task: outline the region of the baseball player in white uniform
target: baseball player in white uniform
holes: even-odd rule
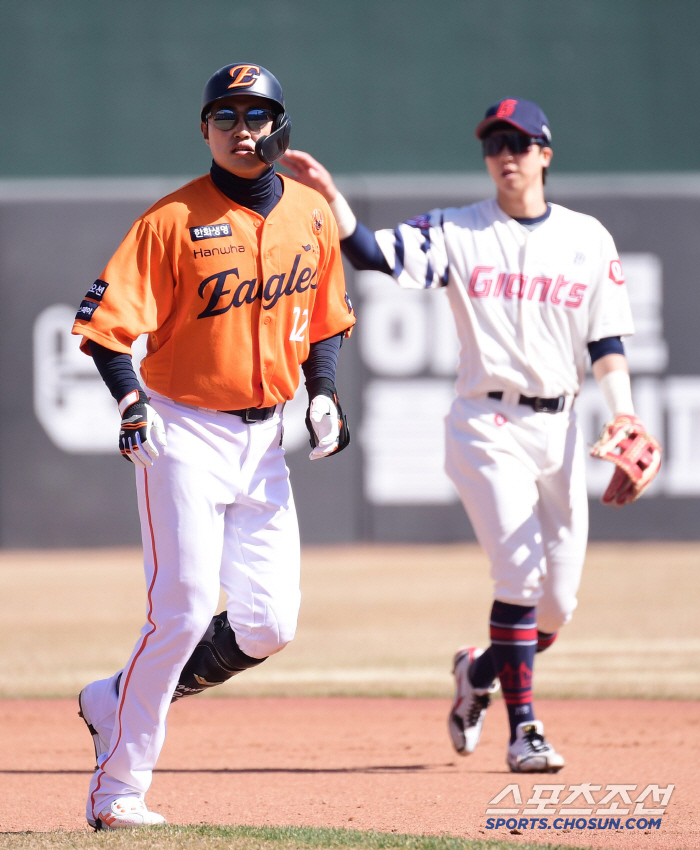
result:
[[[287,148],[291,126],[279,81],[262,66],[242,62],[219,69],[205,85],[200,130],[214,157],[210,172],[165,197],[139,217],[81,305],[74,326],[120,407],[120,451],[135,467],[148,598],[146,622],[125,668],[110,678],[91,683],[80,694],[80,711],[93,737],[98,765],[90,786],[85,816],[96,830],[162,824],[165,818],[147,808],[144,798],[165,736],[166,717],[171,701],[215,685],[279,652],[294,637],[299,606],[299,537],[295,506],[284,456],[282,408],[295,394],[302,365],[310,402],[307,418],[313,459],[331,456],[347,445],[349,437],[334,385],[338,350],[355,321],[346,292],[335,220],[321,195],[276,173],[273,163]],[[130,354],[134,339],[148,333],[148,351],[140,369],[147,393],[134,375]],[[221,587],[227,595],[227,610],[215,616]]]
[[[596,219],[545,201],[544,182],[553,153],[548,119],[536,104],[509,97],[491,106],[476,130],[497,197],[462,208],[438,209],[374,234],[358,222],[327,171],[306,153],[289,150],[282,161],[300,181],[324,193],[338,221],[342,250],[358,269],[375,269],[392,275],[403,288],[446,289],[461,343],[455,399],[446,421],[446,471],[456,486],[476,534],[489,557],[494,589],[489,648],[464,647],[454,658],[456,694],[449,716],[449,729],[455,749],[464,756],[475,750],[491,695],[502,687],[510,723],[507,762],[513,772],[557,772],[565,760],[546,739],[531,702],[534,654],[549,647],[574,612],[587,541],[588,513],[584,466],[584,442],[577,424],[574,402],[585,376],[588,350],[594,373],[615,418],[608,431],[619,453],[643,434],[644,458],[636,467],[645,480],[630,488],[630,478],[618,467],[604,500],[621,504],[632,499],[648,484],[658,467],[658,452],[650,454],[650,439],[634,415],[629,376],[621,338],[633,333],[631,310],[619,258],[611,235]]]

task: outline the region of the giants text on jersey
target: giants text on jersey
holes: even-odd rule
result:
[[[531,397],[576,396],[585,375],[587,343],[607,337],[633,334],[631,311],[617,252],[610,233],[595,219],[553,204],[550,217],[532,232],[502,211],[494,199],[459,209],[438,209],[389,230],[378,231],[375,236],[399,285],[410,288],[446,287],[454,315],[461,348],[456,392],[463,397],[479,397],[496,390],[514,390]]]

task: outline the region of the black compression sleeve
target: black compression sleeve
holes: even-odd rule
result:
[[[623,344],[620,337],[609,337],[603,339],[588,343],[588,349],[592,363],[604,356],[613,353],[625,355]]]
[[[332,395],[335,389],[335,381],[338,355],[344,334],[342,333],[330,338],[310,344],[309,358],[302,364],[307,391],[310,399],[317,395],[323,390],[328,390],[327,394]]]
[[[375,270],[390,275],[391,270],[381,250],[374,234],[371,230],[358,221],[355,231],[348,237],[340,241],[341,250],[356,270]]]
[[[113,397],[118,402],[133,390],[142,390],[141,385],[134,371],[131,355],[113,351],[89,339],[89,349],[98,370]]]

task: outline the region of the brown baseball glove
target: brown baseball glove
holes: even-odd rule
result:
[[[611,481],[601,499],[602,503],[618,507],[633,502],[647,489],[659,470],[662,450],[657,440],[647,432],[639,419],[634,415],[620,414],[613,421],[605,425],[599,439],[591,449],[591,456],[611,461],[616,465]]]

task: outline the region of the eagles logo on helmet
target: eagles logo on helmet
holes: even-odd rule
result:
[[[227,87],[230,89],[241,87],[248,87],[254,84],[260,75],[260,67],[255,65],[239,65],[231,67],[229,74],[233,79],[233,82]]]

